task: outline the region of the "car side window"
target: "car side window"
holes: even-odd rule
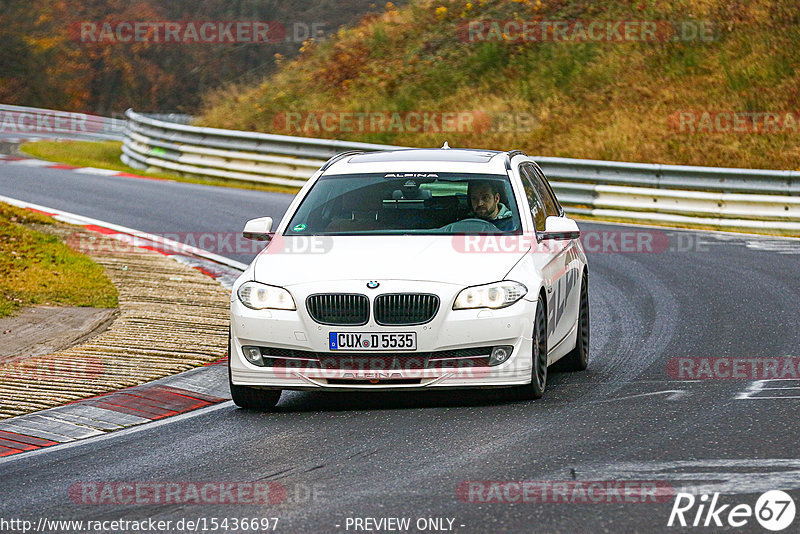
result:
[[[547,216],[559,216],[561,213],[561,207],[556,198],[552,190],[541,171],[533,165],[526,165],[531,173],[535,178],[535,182],[537,186],[537,190],[544,201],[545,209]]]
[[[535,177],[529,168],[530,166],[524,164],[520,166],[520,174],[525,192],[534,222],[537,231],[545,231],[546,212],[539,193],[537,190]]]

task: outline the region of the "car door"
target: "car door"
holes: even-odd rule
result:
[[[553,293],[553,306],[548,308],[550,316],[555,320],[556,325],[552,327],[555,339],[559,341],[569,334],[576,321],[580,304],[580,277],[583,266],[574,240],[551,242],[560,254],[556,262],[559,266],[560,272]],[[565,217],[564,212],[540,168],[534,164],[529,164],[528,169],[534,180],[538,193],[543,197],[546,216],[552,216]]]
[[[542,274],[546,293],[548,316],[547,320],[548,330],[548,351],[556,346],[565,334],[563,325],[559,325],[559,310],[563,310],[564,306],[558,301],[565,294],[559,288],[564,286],[562,279],[566,273],[566,264],[564,255],[561,250],[561,243],[545,240],[540,242],[540,237],[545,230],[545,223],[547,215],[547,206],[542,194],[541,185],[537,183],[537,177],[532,165],[528,163],[522,163],[519,168],[520,175],[535,229],[538,244],[534,245],[529,252],[533,263]]]

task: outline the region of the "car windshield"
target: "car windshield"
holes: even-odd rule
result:
[[[317,181],[302,202],[286,229],[285,235],[380,235],[403,234],[482,234],[519,233],[521,226],[517,207],[508,177],[504,175],[486,174],[405,172],[401,173],[379,173],[324,176]]]

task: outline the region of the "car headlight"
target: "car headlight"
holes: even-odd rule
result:
[[[269,309],[296,310],[295,303],[290,293],[285,289],[280,287],[268,285],[256,282],[246,282],[240,286],[237,293],[240,300],[245,306],[256,310]]]
[[[485,308],[498,309],[506,307],[516,302],[526,295],[527,289],[523,284],[512,281],[503,281],[485,285],[468,287],[461,291],[456,298],[453,307],[454,310],[464,309]]]

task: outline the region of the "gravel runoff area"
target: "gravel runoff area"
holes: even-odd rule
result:
[[[26,357],[23,353],[0,361],[0,420],[52,407],[126,387],[137,385],[216,361],[225,356],[229,326],[229,292],[215,280],[197,270],[151,250],[126,246],[100,233],[73,226],[58,223],[53,227],[36,228],[42,231],[57,232],[70,244],[102,266],[120,294],[118,316],[108,328],[95,337],[64,350]]]

